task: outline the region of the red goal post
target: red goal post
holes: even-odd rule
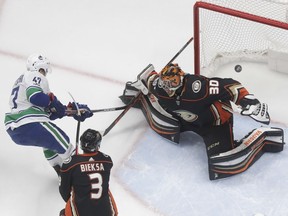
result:
[[[288,1],[272,0],[204,0],[195,2],[194,9],[194,50],[195,74],[205,71],[208,73],[215,70],[220,66],[226,63],[236,61],[255,61],[266,62],[274,69],[283,63],[288,62]]]

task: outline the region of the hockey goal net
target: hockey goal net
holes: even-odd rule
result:
[[[195,73],[205,72],[208,73],[215,70],[220,66],[229,62],[238,61],[255,61],[266,62],[277,68],[277,64],[288,62],[288,0],[205,0],[195,2],[194,9],[194,37],[195,59]]]

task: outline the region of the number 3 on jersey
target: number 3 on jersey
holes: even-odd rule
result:
[[[12,97],[13,106],[12,109],[16,109],[17,107],[17,103],[16,102],[18,95],[19,90],[19,86],[15,87],[17,88],[13,88],[11,95],[15,95]]]
[[[91,185],[92,191],[91,195],[91,199],[97,199],[101,198],[103,189],[102,186],[103,181],[102,176],[100,173],[92,173],[87,175],[89,176],[89,177],[91,181],[94,180],[98,181],[96,183],[92,182]]]

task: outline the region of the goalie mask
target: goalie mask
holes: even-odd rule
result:
[[[44,72],[43,76],[44,75],[46,76],[48,72],[51,72],[51,69],[49,60],[44,56],[40,54],[33,54],[29,56],[27,60],[26,65],[28,71],[35,71],[39,72],[39,71],[41,68]]]
[[[80,140],[80,145],[81,149],[85,152],[95,152],[99,150],[102,139],[102,135],[97,131],[92,129],[88,129],[81,135]]]
[[[169,96],[170,97],[171,97],[175,94],[176,90],[180,88],[183,84],[183,79],[185,74],[178,65],[179,64],[172,64],[172,63],[163,68],[162,71],[160,73],[159,86],[164,89]]]

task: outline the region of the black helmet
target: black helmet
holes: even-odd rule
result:
[[[81,135],[80,139],[80,143],[81,149],[85,152],[95,152],[99,150],[102,139],[102,135],[97,131],[92,129],[88,129]]]

